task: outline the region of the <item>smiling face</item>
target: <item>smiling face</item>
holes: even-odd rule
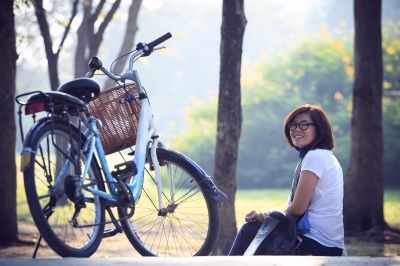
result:
[[[294,130],[290,130],[290,136],[292,142],[294,146],[300,149],[306,147],[310,144],[316,139],[317,135],[317,131],[315,126],[309,114],[307,113],[301,113],[297,115],[296,115],[293,120],[288,124],[290,129],[290,124],[291,124],[295,123],[296,127]],[[307,127],[307,129],[303,128]]]

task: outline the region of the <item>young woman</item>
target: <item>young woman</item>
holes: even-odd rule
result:
[[[298,222],[297,226],[300,233],[299,238],[300,240],[295,250],[295,255],[337,256],[341,256],[344,248],[343,203],[343,175],[341,166],[332,152],[334,141],[331,126],[326,114],[321,107],[314,105],[304,105],[297,108],[288,114],[284,123],[284,133],[289,145],[299,152],[300,162],[297,168],[288,205],[285,212],[295,217]],[[245,218],[246,223],[239,232],[230,251],[230,255],[243,255],[256,234],[259,228],[269,214],[253,210],[248,213]]]

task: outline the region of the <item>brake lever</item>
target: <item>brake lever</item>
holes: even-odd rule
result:
[[[132,61],[135,62],[140,59],[140,58],[149,56],[150,55],[155,51],[167,48],[164,46],[161,46],[153,48],[153,50],[148,52],[146,52],[137,57]]]
[[[160,46],[153,48],[153,51],[164,49],[167,47],[164,46]]]

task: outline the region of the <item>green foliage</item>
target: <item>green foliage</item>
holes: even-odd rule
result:
[[[300,105],[306,103],[318,104],[326,110],[332,123],[336,146],[334,151],[342,165],[344,172],[347,168],[349,160],[352,82],[354,70],[352,64],[353,60],[352,46],[344,40],[349,38],[333,39],[326,31],[313,39],[303,41],[300,45],[283,55],[279,55],[272,59],[250,69],[244,69],[242,77],[243,120],[240,144],[237,180],[239,188],[272,187],[289,187],[296,162],[298,161],[296,152],[286,144],[283,131],[283,121],[288,112]],[[384,97],[385,161],[385,175],[387,183],[400,187],[400,181],[396,177],[396,167],[399,163],[400,145],[397,140],[400,130],[400,106],[396,93],[400,91],[399,87],[400,35],[397,23],[390,22],[384,29],[384,38],[385,92],[390,91],[390,97]],[[216,129],[216,118],[217,102],[203,103],[188,112],[189,129],[175,139],[173,147],[188,155],[201,165],[208,173],[212,174],[214,162],[214,153]]]
[[[216,114],[217,102],[214,101],[206,104],[199,102],[195,102],[195,107],[187,112],[187,123],[189,124],[189,128],[180,135],[177,135],[175,139],[172,142],[172,146],[175,149],[188,155],[208,173],[212,173],[214,162],[216,127]]]
[[[384,37],[382,46],[383,50],[384,70],[384,85],[383,83],[384,90],[384,94],[389,97],[396,97],[400,96],[400,76],[399,78],[400,69],[400,21],[395,22],[390,20],[382,31]]]
[[[398,140],[400,133],[400,59],[400,21],[389,21],[383,31],[383,42],[384,78],[383,89],[384,87],[383,112],[384,144],[384,163],[385,185],[388,187],[400,187],[399,171],[400,159],[400,143]]]
[[[395,99],[385,98],[383,102],[383,109],[384,115],[383,119],[384,131],[384,137],[385,141],[384,146],[384,163],[385,185],[389,187],[400,187],[399,171],[400,159],[400,143],[398,139],[400,130],[400,108],[399,99]]]

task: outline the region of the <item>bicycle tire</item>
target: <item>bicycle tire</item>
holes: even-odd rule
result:
[[[161,214],[158,205],[158,199],[154,173],[147,162],[144,177],[144,182],[141,196],[135,206],[135,213],[130,219],[120,221],[127,237],[136,250],[143,256],[197,256],[210,254],[216,242],[219,231],[219,219],[217,203],[211,199],[209,192],[202,184],[202,180],[205,178],[188,158],[174,151],[158,148],[157,155],[160,164],[163,183],[163,203],[164,211],[171,207],[169,212]],[[176,191],[172,194],[166,183],[168,170],[167,164],[171,166],[171,171],[174,175],[173,185]],[[176,206],[171,202],[171,195],[174,195],[174,199]]]
[[[104,229],[105,211],[103,200],[86,191],[82,192],[85,207],[81,209],[77,219],[78,225],[84,225],[97,224],[97,225],[80,228],[74,227],[70,221],[75,210],[75,204],[67,194],[67,188],[71,189],[70,177],[74,170],[73,164],[69,164],[68,172],[63,176],[56,178],[64,165],[71,160],[65,155],[56,151],[55,145],[65,151],[70,151],[71,143],[84,143],[85,137],[79,133],[78,129],[68,122],[55,118],[44,118],[30,131],[24,144],[24,148],[31,149],[31,160],[28,168],[24,170],[24,183],[27,200],[32,217],[40,233],[49,246],[59,255],[63,257],[89,257],[96,251],[101,241]],[[84,180],[84,184],[105,191],[104,185],[98,165],[93,157],[87,178]],[[55,186],[56,181],[61,185]],[[62,141],[67,144],[61,146]],[[84,164],[82,160],[82,170]]]

